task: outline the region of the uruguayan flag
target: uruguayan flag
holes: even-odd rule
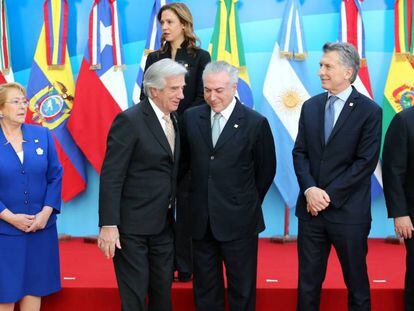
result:
[[[136,105],[140,100],[141,88],[144,72],[147,57],[149,53],[160,48],[160,41],[162,33],[160,25],[157,20],[157,16],[158,12],[162,6],[169,2],[165,0],[155,0],[151,14],[149,28],[147,34],[146,44],[145,49],[142,55],[139,71],[136,82],[134,86],[133,93],[133,101]]]

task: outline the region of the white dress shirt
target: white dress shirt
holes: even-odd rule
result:
[[[235,107],[236,103],[236,98],[233,97],[233,99],[229,105],[223,110],[220,112],[222,116],[219,120],[220,124],[220,133],[221,133],[230,117]],[[212,126],[214,118],[214,116],[216,113],[215,111],[211,109],[211,126]]]

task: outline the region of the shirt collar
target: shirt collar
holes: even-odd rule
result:
[[[161,110],[155,103],[151,98],[148,98],[149,102],[155,113],[157,117],[160,121],[160,123],[163,119],[164,114],[165,115]]]
[[[236,103],[236,99],[234,96],[233,99],[229,105],[223,110],[220,112],[223,118],[227,121],[230,117],[235,107]],[[211,108],[211,117],[212,119],[215,114],[215,113]]]
[[[350,84],[346,89],[339,93],[335,95],[335,96],[341,100],[345,103],[351,94],[352,92],[352,87]],[[332,93],[328,92],[328,98],[332,95],[333,95]]]

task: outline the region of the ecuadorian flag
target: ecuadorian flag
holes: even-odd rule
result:
[[[216,16],[215,26],[212,38],[209,47],[209,51],[212,60],[220,60],[225,61],[238,68],[239,70],[238,93],[238,97],[242,103],[251,108],[253,107],[253,97],[250,87],[250,83],[247,70],[242,40],[239,23],[237,7],[236,7],[238,0],[220,0]]]
[[[66,126],[73,104],[75,88],[71,66],[67,48],[67,27],[68,5],[66,0],[46,0],[44,4],[44,24],[41,31],[34,58],[27,88],[27,96],[30,101],[26,122],[40,125],[48,128],[53,135],[60,162],[64,170],[62,190],[62,197],[63,201],[69,201],[85,189],[86,183],[85,161],[83,155],[76,145]]]

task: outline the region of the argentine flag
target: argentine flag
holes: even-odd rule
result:
[[[292,151],[298,130],[298,124],[302,105],[310,96],[307,90],[301,80],[301,73],[303,76],[307,72],[305,66],[306,53],[304,47],[301,17],[297,0],[288,1],[286,10],[280,33],[279,40],[275,44],[263,87],[264,102],[261,107],[261,111],[268,119],[274,135],[278,164],[278,171],[275,178],[275,183],[285,202],[290,208],[295,207],[299,189],[293,165]]]

